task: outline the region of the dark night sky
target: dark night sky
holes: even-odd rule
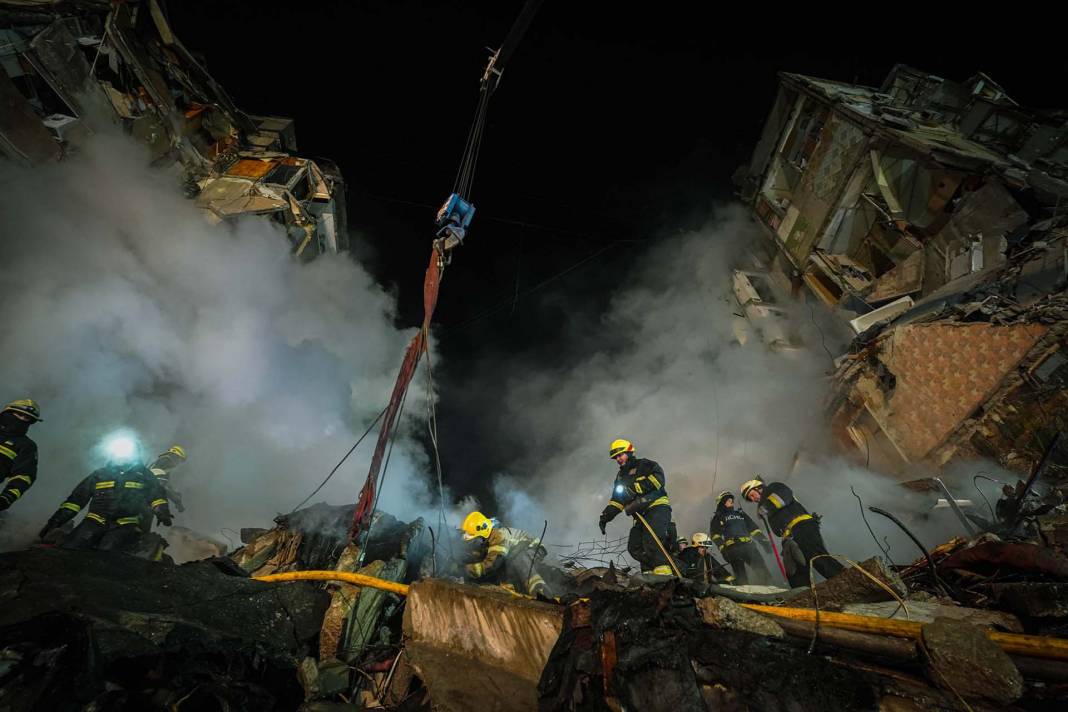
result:
[[[517,437],[485,404],[507,376],[493,358],[549,357],[568,352],[553,342],[567,316],[549,294],[596,311],[620,286],[628,261],[641,258],[642,241],[699,225],[715,206],[733,195],[729,176],[747,159],[775,95],[778,70],[878,86],[898,61],[959,81],[981,70],[996,78],[1022,105],[1068,108],[1068,62],[1059,39],[1042,36],[1036,18],[982,20],[978,5],[960,6],[957,18],[883,5],[882,20],[807,3],[788,13],[768,6],[758,14],[716,6],[634,4],[546,0],[493,98],[473,195],[478,211],[472,231],[447,274],[435,321],[442,354],[440,423],[445,469],[457,485],[475,490],[510,459]],[[488,46],[498,46],[522,5],[521,0],[486,2],[212,2],[185,0],[169,4],[173,25],[187,46],[206,57],[209,69],[245,111],[294,116],[301,155],[332,157],[349,183],[349,217],[357,252],[381,282],[397,288],[403,325],[412,326],[420,319],[420,289],[436,208],[449,193],[473,112]],[[525,291],[598,252],[580,267],[525,297]],[[473,443],[461,453],[449,443]],[[513,305],[517,276],[521,299]]]

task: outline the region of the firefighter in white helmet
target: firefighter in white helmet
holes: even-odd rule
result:
[[[710,536],[702,531],[693,534],[687,547],[680,553],[679,558],[683,576],[700,583],[729,582],[730,576],[723,564],[719,562],[712,556],[710,548]]]

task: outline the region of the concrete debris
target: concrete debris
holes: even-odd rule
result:
[[[938,619],[923,626],[923,647],[927,657],[931,681],[938,686],[966,698],[979,698],[1003,705],[1012,704],[1023,695],[1023,678],[1007,654],[977,628],[945,619]]]
[[[702,622],[713,628],[719,629],[747,631],[755,634],[778,638],[782,638],[785,634],[778,623],[766,617],[742,607],[729,599],[718,597],[695,599]]]
[[[0,613],[0,647],[10,653],[0,684],[0,704],[7,709],[157,709],[185,704],[191,709],[252,709],[295,708],[303,698],[294,670],[294,661],[312,653],[328,598],[313,584],[276,587],[250,580],[219,562],[207,561],[174,566],[109,552],[35,549],[0,555],[0,569],[5,585]]]
[[[902,598],[908,594],[908,590],[901,578],[878,556],[859,563],[860,567],[885,584],[889,591],[855,568],[849,567],[842,573],[828,580],[815,584],[815,597],[812,591],[803,589],[795,595],[786,599],[788,605],[796,607],[815,607],[818,601],[819,608],[837,610],[845,604],[894,600],[894,594]]]

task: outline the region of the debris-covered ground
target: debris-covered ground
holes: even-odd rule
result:
[[[472,548],[453,528],[403,521],[378,510],[373,475],[356,505],[314,505],[240,531],[241,546],[231,550],[188,529],[169,531],[173,552],[195,560],[179,565],[114,552],[65,550],[45,543],[0,555],[0,712],[4,710],[644,710],[1059,710],[1068,702],[1068,453],[1060,438],[1068,399],[1065,218],[1064,130],[1030,117],[1016,136],[986,135],[987,116],[1023,116],[985,75],[955,89],[943,123],[931,123],[926,76],[898,67],[881,93],[784,74],[784,86],[743,192],[779,249],[769,273],[734,270],[734,291],[742,311],[771,352],[798,350],[790,333],[768,326],[785,315],[758,287],[774,276],[793,280],[848,315],[855,337],[848,354],[836,359],[827,418],[847,449],[864,453],[864,467],[907,480],[921,463],[935,470],[952,461],[990,458],[1019,476],[984,513],[934,478],[904,482],[903,487],[942,493],[961,524],[958,538],[916,543],[915,562],[899,565],[877,557],[848,565],[838,576],[793,589],[711,583],[634,573],[622,558],[623,540],[585,543],[543,559],[542,537],[525,540],[519,580],[546,585],[533,597],[514,584],[478,585],[466,574]],[[212,223],[258,215],[279,224],[299,260],[347,249],[343,179],[331,162],[298,157],[292,120],[243,113],[174,35],[163,2],[0,2],[5,66],[0,75],[0,151],[10,160],[33,166],[76,155],[86,134],[111,121],[148,146],[155,165],[174,168],[188,196]],[[379,460],[427,342],[448,238],[458,244],[474,210],[467,203],[455,223],[441,224],[424,287],[424,326],[411,343],[379,437]],[[831,192],[823,164],[853,165]],[[893,512],[868,507],[904,529]],[[834,207],[821,194],[840,195]]]
[[[735,587],[600,568],[543,569],[561,594],[557,600],[534,600],[501,586],[472,586],[455,577],[461,542],[379,512],[361,564],[359,545],[345,543],[353,508],[316,505],[282,518],[270,529],[242,531],[246,545],[229,555],[178,566],[104,552],[79,552],[42,548],[0,555],[2,577],[0,709],[257,709],[618,710],[1053,709],[1068,699],[1068,567],[1061,545],[986,535],[947,542],[912,564],[896,568],[874,558],[811,588]],[[401,585],[398,593],[342,582],[259,582],[249,577],[300,571],[356,573]],[[1064,515],[1039,516],[1040,531],[1059,531]]]

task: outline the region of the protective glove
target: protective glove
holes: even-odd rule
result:
[[[158,523],[164,526],[171,526],[173,522],[172,518],[170,514],[165,512],[157,513],[156,518]]]
[[[39,539],[43,540],[54,529],[56,525],[51,519],[46,524],[40,531],[38,535]]]
[[[606,535],[606,526],[610,519],[605,515],[607,514],[602,513],[599,519],[599,527],[602,535]]]

